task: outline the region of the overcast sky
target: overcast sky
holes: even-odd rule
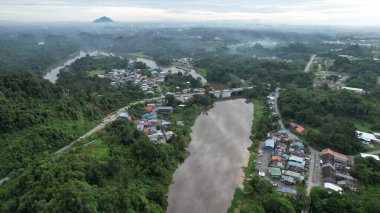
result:
[[[58,0],[0,0],[0,20],[5,21],[37,22],[42,21],[74,21],[89,22],[101,16],[107,16],[119,22],[154,21],[180,21],[193,22],[204,21],[241,20],[252,20],[259,23],[282,24],[323,25],[375,25],[380,26],[380,0],[161,0]]]

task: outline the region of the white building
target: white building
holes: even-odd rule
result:
[[[360,156],[364,158],[371,157],[379,161],[380,161],[380,160],[379,156],[371,154],[364,153],[360,153]]]
[[[343,87],[341,88],[347,90],[352,91],[360,95],[364,94],[365,92],[365,90],[360,88],[348,87]]]
[[[376,138],[374,134],[364,132],[360,131],[356,131],[358,139],[359,139],[368,143],[373,142],[380,142],[380,139]]]
[[[333,191],[341,193],[343,190],[342,188],[334,184],[330,183],[324,183],[324,188],[329,191]]]

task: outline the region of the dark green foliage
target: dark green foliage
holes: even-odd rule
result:
[[[0,72],[32,73],[41,76],[46,73],[48,68],[66,59],[69,55],[74,53],[79,50],[78,46],[71,40],[65,36],[50,35],[42,39],[45,43],[44,45],[38,45],[39,38],[37,36],[30,34],[18,34],[17,36],[11,35],[0,35]]]
[[[1,158],[0,171],[1,177],[24,164],[27,164],[38,154],[45,151],[53,151],[71,142],[79,137],[91,128],[98,122],[108,113],[127,105],[135,100],[142,99],[146,96],[136,85],[128,84],[124,86],[116,88],[110,88],[108,80],[93,77],[89,77],[85,71],[70,70],[63,73],[56,85],[31,75],[9,74],[0,74],[0,134],[1,132],[0,148]],[[75,63],[74,64],[79,70],[86,70]],[[101,61],[107,64],[107,59],[114,60],[107,57]],[[112,66],[113,62],[109,62],[107,66]],[[81,63],[86,68],[87,64]],[[85,59],[89,62],[93,59]]]
[[[298,64],[294,63],[289,63],[278,60],[262,60],[254,59],[250,56],[234,55],[210,55],[195,62],[195,65],[199,67],[207,70],[207,80],[224,83],[233,82],[235,78],[239,79],[239,78],[251,81],[255,84],[257,82],[266,82],[274,85],[278,83],[286,85],[290,84],[294,84],[300,87],[310,87],[312,80],[311,75],[303,72]]]
[[[179,162],[183,161],[186,154],[186,148],[189,142],[190,127],[202,108],[194,105],[172,115],[173,116],[185,116],[190,125],[182,126],[172,125],[172,130],[176,132],[176,136],[170,139],[167,145],[159,145],[152,142],[142,133],[136,129],[132,122],[125,120],[118,120],[107,126],[106,131],[97,135],[100,145],[106,149],[105,154],[99,155],[98,151],[92,152],[96,145],[78,146],[72,150],[59,155],[41,155],[26,168],[14,172],[12,180],[5,183],[0,189],[0,211],[5,212],[55,211],[68,212],[163,212],[167,204],[166,198],[168,186],[171,182],[171,176]]]
[[[355,132],[356,130],[352,124],[340,119],[335,119],[328,117],[330,118],[323,119],[323,124],[319,129],[318,127],[319,132],[312,130],[308,131],[306,135],[307,142],[310,142],[313,147],[317,147],[321,149],[330,148],[339,152],[346,154],[355,154],[366,149],[364,147],[361,143],[357,138]]]
[[[174,88],[179,87],[180,90],[194,88],[198,88],[202,87],[202,84],[200,80],[199,79],[195,79],[190,75],[185,75],[180,72],[176,74],[171,74],[166,76],[165,79],[164,86]],[[189,84],[188,84],[185,82],[189,82]],[[170,91],[173,92],[175,91]]]
[[[356,157],[355,159],[355,163],[353,167],[350,172],[353,176],[359,179],[362,184],[367,185],[380,185],[380,162],[371,157],[367,158]]]
[[[378,196],[377,196],[380,192],[378,188],[371,188],[361,191],[357,193],[347,192],[342,194],[336,193],[329,193],[323,189],[319,187],[314,187],[311,191],[310,197],[311,197],[311,212],[330,213],[343,213],[360,212],[364,212],[373,213],[380,212],[380,205]]]
[[[309,61],[313,51],[310,47],[307,47],[302,44],[298,43],[292,43],[287,46],[281,47],[277,49],[276,50],[277,56],[281,58],[305,63]]]
[[[321,148],[332,148],[340,152],[351,154],[361,151],[363,148],[360,142],[356,139],[355,128],[350,122],[355,119],[367,124],[377,130],[378,122],[376,118],[380,115],[378,107],[367,97],[363,97],[347,91],[341,90],[320,89],[316,88],[311,90],[295,89],[283,91],[279,99],[279,106],[283,117],[290,119],[296,119],[298,123],[303,123],[319,131],[308,131],[306,136],[308,141],[314,146]]]
[[[363,60],[351,60],[351,61],[346,58],[340,57],[336,57],[334,64],[330,69],[333,71],[345,72],[353,75],[347,80],[346,85],[349,86],[362,88],[368,90],[374,89],[377,85],[377,78],[380,74],[380,62],[371,59]]]

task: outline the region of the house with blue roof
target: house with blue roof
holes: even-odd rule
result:
[[[300,148],[303,149],[304,147],[303,143],[299,142],[294,142],[294,144],[293,142],[291,146],[294,147]]]

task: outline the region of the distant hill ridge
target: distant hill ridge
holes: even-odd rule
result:
[[[111,23],[115,22],[111,19],[105,16],[101,17],[93,21],[93,23]]]

